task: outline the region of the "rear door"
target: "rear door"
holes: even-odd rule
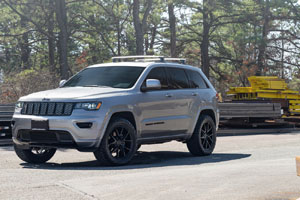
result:
[[[192,97],[192,103],[189,112],[193,119],[197,119],[198,112],[200,108],[204,108],[209,101],[210,95],[211,97],[210,90],[207,84],[200,74],[200,73],[194,70],[186,69],[188,70],[185,70],[188,76],[190,84],[190,86],[192,89],[191,93]]]

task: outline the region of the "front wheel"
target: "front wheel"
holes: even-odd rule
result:
[[[17,147],[19,146],[15,145],[14,144],[14,149],[18,157],[22,160],[28,163],[30,163],[39,164],[44,163],[51,159],[54,155],[56,151],[56,149],[52,148],[46,148],[36,147],[29,149],[22,149]]]
[[[199,119],[193,134],[191,138],[187,141],[187,146],[189,150],[193,155],[200,156],[210,155],[213,151],[215,147],[216,141],[216,129],[215,124],[213,120],[210,116],[206,115],[202,115]]]
[[[102,139],[100,146],[94,153],[97,160],[103,165],[122,165],[126,164],[131,160],[134,155],[136,151],[137,146],[136,137],[136,133],[135,129],[131,123],[127,120],[122,118],[117,118],[112,121],[109,125]]]

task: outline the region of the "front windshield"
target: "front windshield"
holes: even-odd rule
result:
[[[74,87],[78,86],[87,87],[101,87],[124,88],[130,88],[133,86],[144,69],[144,67],[139,67],[119,66],[113,67],[98,67],[88,68],[80,72],[64,84],[63,87]]]

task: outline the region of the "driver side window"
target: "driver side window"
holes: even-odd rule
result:
[[[167,81],[165,69],[162,67],[159,67],[155,68],[151,70],[146,78],[146,79],[143,84],[145,84],[146,80],[149,79],[155,79],[159,80],[161,84],[161,88],[162,90],[167,89],[168,89],[168,83]]]

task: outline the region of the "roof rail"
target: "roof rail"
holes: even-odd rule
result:
[[[170,61],[178,61],[182,64],[185,64],[186,63],[186,59],[184,58],[166,58],[163,60]]]
[[[159,59],[161,59],[163,62],[163,58],[165,57],[161,56],[145,55],[137,55],[135,56],[124,56],[112,57],[112,61],[115,62],[119,62],[132,59],[135,59],[135,61],[141,59],[156,59],[154,58]]]
[[[134,59],[135,62],[140,62],[155,61],[159,62],[172,61],[177,61],[181,63],[181,64],[185,64],[186,60],[187,59],[181,58],[166,58],[163,56],[144,55],[138,55],[136,56],[124,56],[112,57],[112,62],[121,62],[126,60],[130,60]]]

